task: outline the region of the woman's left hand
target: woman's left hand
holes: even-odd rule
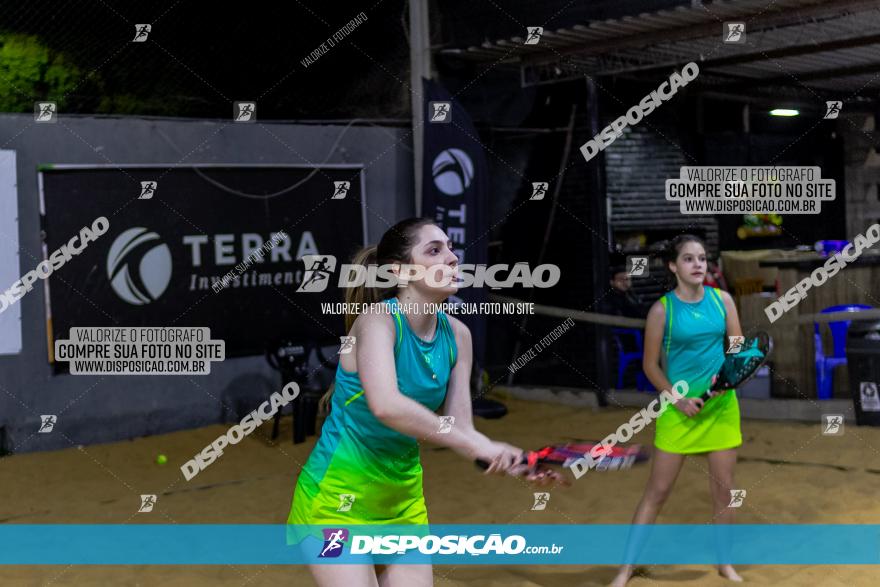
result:
[[[511,471],[520,464],[524,455],[522,449],[503,442],[497,442],[486,439],[488,445],[484,448],[488,453],[484,456],[477,455],[489,464],[486,470],[485,474],[513,474]]]

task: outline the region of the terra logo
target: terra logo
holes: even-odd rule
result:
[[[470,185],[474,176],[474,167],[471,159],[462,149],[451,148],[440,152],[434,160],[432,166],[433,179],[436,186],[442,193],[452,196],[461,195]]]
[[[133,305],[144,305],[156,300],[165,290],[170,282],[172,267],[172,260],[169,247],[160,241],[158,235],[143,227],[135,227],[125,231],[115,239],[108,253],[106,266],[108,278],[116,294],[123,300]]]
[[[332,558],[339,557],[343,550],[344,544],[348,541],[349,535],[349,530],[342,528],[323,528],[324,539],[324,543],[321,551],[318,556],[320,558]]]

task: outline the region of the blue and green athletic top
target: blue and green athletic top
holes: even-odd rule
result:
[[[712,378],[719,370],[725,359],[727,329],[726,325],[727,311],[718,289],[704,286],[704,297],[698,302],[681,301],[672,290],[659,299],[665,310],[665,325],[661,351],[665,359],[665,373],[671,385],[683,379],[688,385],[687,397],[698,397],[711,387]],[[688,454],[723,450],[741,445],[739,406],[735,393],[732,391],[708,400],[698,414],[690,418],[671,406],[657,419],[655,446],[667,452]]]
[[[428,524],[422,488],[422,471],[417,440],[390,428],[378,420],[369,409],[358,373],[344,370],[340,364],[337,369],[331,411],[323,426],[319,439],[299,477],[287,524]],[[395,367],[399,392],[434,411],[444,403],[451,372],[457,357],[457,348],[451,324],[444,313],[438,312],[434,338],[429,342],[420,339],[411,329],[405,316],[399,312],[399,301],[393,298],[385,301],[395,324]]]

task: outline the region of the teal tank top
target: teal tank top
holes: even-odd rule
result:
[[[717,288],[704,287],[704,296],[700,302],[682,302],[673,291],[668,292],[660,299],[665,308],[666,322],[662,345],[667,377],[673,386],[678,380],[685,380],[689,385],[688,397],[698,397],[710,388],[712,378],[719,370],[725,359],[726,327],[726,309]]]
[[[343,482],[349,488],[361,482],[370,484],[371,492],[380,493],[385,489],[393,493],[396,487],[405,487],[405,480],[421,474],[417,440],[387,426],[377,419],[369,409],[358,373],[344,370],[340,364],[337,369],[330,414],[324,424],[318,441],[303,470],[303,475],[318,486]],[[395,325],[395,367],[399,392],[435,412],[445,401],[448,381],[458,356],[454,333],[446,315],[439,311],[433,341],[423,341],[412,331],[405,316],[400,313],[397,297],[385,300]]]

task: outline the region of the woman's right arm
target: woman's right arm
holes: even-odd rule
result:
[[[660,366],[660,354],[665,326],[665,308],[659,300],[651,308],[646,319],[645,340],[643,358],[643,370],[646,376],[656,389],[670,391],[673,387]],[[704,402],[698,398],[683,398],[674,404],[678,409],[690,417],[698,413]]]
[[[450,448],[471,459],[481,458],[491,462],[499,449],[478,436],[470,433],[471,427],[453,425],[449,431],[440,432],[441,420],[437,414],[416,401],[400,393],[397,381],[394,355],[395,333],[393,319],[387,314],[370,313],[359,316],[356,329],[355,351],[358,371],[368,406],[375,417],[388,427],[412,437]],[[500,467],[503,471],[513,465],[516,459],[510,455]]]

